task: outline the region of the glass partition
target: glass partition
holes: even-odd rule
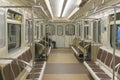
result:
[[[52,24],[49,24],[45,25],[45,30],[46,28],[45,32],[50,34],[51,35],[55,35],[55,26]]]
[[[68,35],[75,35],[75,26],[72,24],[67,24],[65,27],[65,34]]]
[[[63,34],[63,25],[58,25],[57,28],[57,34],[58,36],[62,36]]]

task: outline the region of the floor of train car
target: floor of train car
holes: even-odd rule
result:
[[[84,66],[82,62],[81,64],[76,58],[74,55],[73,51],[71,49],[67,49],[60,48],[56,49],[53,49],[51,52],[51,53],[48,58],[47,63],[47,64],[43,78],[43,80],[90,80],[89,76],[87,75],[89,75],[87,70]]]

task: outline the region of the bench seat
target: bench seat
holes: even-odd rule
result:
[[[84,64],[92,76],[95,80],[112,80],[112,79],[113,75],[112,77],[113,72],[112,74],[113,67],[112,69],[113,63],[113,57],[112,53],[111,53],[103,48],[99,48],[97,55],[97,57],[96,61],[92,62],[93,61],[84,61]],[[119,57],[115,55],[115,61],[116,59],[115,66],[120,63],[120,57]],[[119,80],[117,77],[117,73],[115,70],[115,80]]]
[[[33,63],[32,58],[32,54],[30,50],[31,49],[28,49],[25,51],[15,59],[16,58],[11,58],[13,59],[8,61],[10,62],[6,63],[2,62],[5,64],[0,63],[0,80],[31,80],[32,77],[36,78],[33,80],[42,80],[42,79],[44,72],[46,64],[46,61],[40,61],[34,62],[34,66],[33,70],[31,67],[30,69],[30,65],[32,68],[32,61]],[[26,62],[28,64],[25,64]],[[6,61],[5,59],[4,61]],[[22,60],[23,62],[21,62]],[[25,63],[23,63],[24,61]],[[35,74],[32,74],[33,73]]]

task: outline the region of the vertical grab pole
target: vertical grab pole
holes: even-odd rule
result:
[[[113,27],[114,39],[113,37],[114,41],[113,44],[114,42],[113,47],[114,47],[113,50],[113,80],[115,80],[115,55],[116,43],[116,8],[114,7],[113,6],[114,10],[114,29]]]
[[[31,29],[32,37],[32,41],[31,39],[32,45],[32,61],[33,59],[32,64],[33,68],[32,73],[32,80],[34,80],[34,66],[35,54],[35,49],[34,36],[34,7],[32,5],[32,31]]]
[[[47,29],[47,26],[45,25],[45,41],[46,41],[45,43],[45,59],[47,61],[47,51],[46,50],[47,49],[47,43],[46,44],[47,40],[46,40],[47,38],[46,38],[48,35],[46,35],[47,34],[49,33],[47,31],[48,29]],[[49,46],[49,42],[48,42],[48,46]],[[48,26],[49,26],[49,25]],[[49,41],[49,40],[48,40]]]

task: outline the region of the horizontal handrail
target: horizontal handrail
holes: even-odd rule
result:
[[[118,63],[115,67],[116,70],[117,68],[117,73],[118,75],[118,71],[120,67],[120,63]]]
[[[14,60],[19,61],[25,64],[31,68],[32,69],[34,67],[27,62],[23,60],[14,58],[0,58],[0,60]]]
[[[16,58],[0,58],[0,60],[16,60],[16,61],[19,61],[27,65],[27,66],[30,67],[31,69],[33,69],[33,66],[28,63],[29,63],[21,59],[16,59]],[[32,74],[32,80],[34,80],[34,78]],[[32,73],[33,74],[33,73]]]
[[[88,44],[83,47],[86,48],[91,44]]]

